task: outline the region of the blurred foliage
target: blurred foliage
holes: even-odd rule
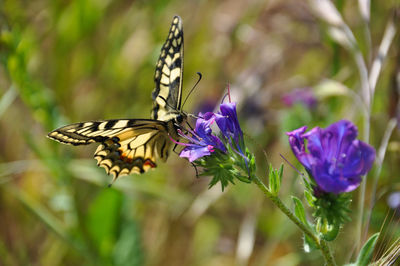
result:
[[[357,123],[362,136],[360,109],[354,96],[360,85],[356,66],[350,54],[331,38],[325,25],[314,16],[307,2],[290,0],[212,1],[113,1],[107,0],[37,1],[3,0],[0,4],[0,139],[0,265],[235,265],[323,265],[319,252],[303,253],[301,233],[253,186],[242,184],[230,187],[222,193],[219,187],[208,190],[209,177],[196,178],[195,172],[187,162],[174,156],[155,170],[142,176],[129,176],[117,181],[111,189],[106,188],[111,179],[91,159],[95,146],[72,148],[55,143],[45,138],[48,131],[67,123],[98,119],[123,118],[149,118],[154,67],[173,15],[178,14],[183,18],[185,39],[184,93],[188,92],[197,79],[196,71],[203,73],[203,80],[183,108],[192,113],[219,102],[227,83],[231,84],[232,97],[238,104],[242,126],[256,154],[260,176],[266,176],[268,163],[261,150],[266,150],[269,162],[276,166],[282,163],[281,154],[300,169],[290,151],[284,132],[303,125],[322,127],[345,117]],[[389,232],[390,237],[379,239],[377,245],[381,253],[400,232],[397,224],[399,216],[388,210],[386,199],[390,192],[399,190],[400,131],[394,129],[380,175],[368,235],[381,231]],[[370,143],[378,148],[389,119],[397,115],[396,71],[400,69],[399,39],[397,35],[389,52],[377,85],[373,108]],[[366,39],[362,19],[356,1],[334,1],[355,36],[366,59],[376,55],[388,18],[399,5],[396,1],[371,1],[371,46]],[[357,255],[354,251],[355,222],[350,222],[339,236],[333,249],[339,264],[355,261]],[[318,98],[318,106],[312,110],[300,105],[289,107],[282,104],[281,97],[285,92],[309,86]],[[280,194],[289,206],[291,193],[304,201],[299,175],[287,167],[282,180]],[[367,186],[367,203],[373,195],[370,181]],[[357,208],[355,201],[350,208]]]

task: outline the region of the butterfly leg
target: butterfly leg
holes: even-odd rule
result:
[[[172,150],[172,151],[178,155],[180,154],[175,150],[178,145],[179,144],[175,144]]]
[[[186,123],[193,132],[194,130],[191,125],[187,122]]]
[[[196,178],[200,177],[199,176],[198,170],[196,165],[192,162],[190,162],[193,167],[195,170],[196,174]],[[179,153],[175,150],[178,145],[179,144],[175,144],[174,148],[172,150],[175,154],[179,155],[181,153]]]
[[[196,174],[196,178],[199,178],[198,170],[196,165],[192,162],[191,163],[195,170]]]

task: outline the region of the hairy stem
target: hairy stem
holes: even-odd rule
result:
[[[290,209],[287,208],[281,200],[277,196],[270,192],[266,185],[255,175],[251,177],[253,181],[261,190],[283,213],[306,235],[315,243],[316,247],[320,249],[328,266],[332,266],[336,265],[333,257],[326,242],[314,234],[314,232],[299,220]]]

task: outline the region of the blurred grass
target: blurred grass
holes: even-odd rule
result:
[[[247,141],[258,154],[259,170],[262,176],[266,164],[261,149],[267,150],[269,161],[276,165],[281,163],[280,154],[294,162],[283,132],[306,124],[324,126],[343,117],[360,123],[360,112],[353,97],[359,86],[358,74],[350,55],[331,39],[324,24],[317,20],[306,3],[295,1],[175,1],[97,1],[93,0],[61,1],[40,0],[36,1],[4,0],[0,6],[0,146],[0,265],[234,265],[321,265],[322,261],[318,253],[303,254],[301,233],[251,186],[239,184],[222,193],[206,194],[208,178],[195,179],[195,172],[185,161],[173,156],[154,171],[142,176],[129,176],[117,181],[110,190],[106,188],[110,180],[91,158],[95,147],[74,148],[57,144],[45,138],[47,132],[66,123],[96,119],[125,118],[149,118],[154,67],[173,15],[178,14],[183,18],[185,38],[184,94],[195,83],[197,70],[203,74],[203,79],[184,109],[191,112],[206,102],[218,103],[227,83],[231,84],[233,98],[239,102],[240,116],[245,132],[252,138]],[[377,147],[390,117],[388,106],[399,96],[390,96],[395,70],[399,63],[399,39],[398,35],[386,61],[377,87],[373,110],[371,143]],[[399,130],[393,133],[378,185],[378,201],[372,214],[371,233],[378,232],[387,212],[386,197],[392,190],[399,190]],[[395,1],[372,2],[371,29],[373,48],[378,46],[389,15],[399,5]],[[367,57],[368,49],[365,43],[362,22],[355,1],[335,1]],[[283,93],[305,86],[313,88],[319,100],[317,109],[311,110],[299,105],[289,108],[280,102]],[[254,215],[253,247],[248,257],[238,258],[236,253],[241,227],[248,215]],[[355,222],[346,225],[334,248],[339,263],[348,262],[353,245]],[[290,205],[289,193],[302,197],[300,181],[293,170],[286,166],[282,196],[285,202]],[[203,213],[192,212],[195,203],[203,205]],[[203,195],[214,197],[211,203]],[[395,228],[393,235],[399,235],[399,230]]]

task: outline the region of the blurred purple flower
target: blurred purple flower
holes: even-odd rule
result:
[[[215,108],[218,103],[217,97],[214,98],[210,97],[209,97],[199,103],[195,109],[195,112],[193,113],[201,113],[212,112]]]
[[[181,157],[188,158],[190,162],[194,161],[204,156],[207,156],[214,152],[216,148],[226,153],[226,149],[220,139],[212,134],[211,124],[215,121],[215,113],[210,112],[203,114],[199,113],[199,117],[196,122],[196,126],[194,132],[190,130],[191,136],[183,134],[180,130],[178,131],[180,136],[189,141],[189,143],[175,143],[186,146],[181,152],[179,156]]]
[[[394,192],[390,194],[387,200],[387,202],[390,208],[394,209],[398,209],[400,206],[400,192]]]
[[[297,103],[300,103],[311,109],[316,107],[317,103],[317,100],[314,94],[311,89],[305,88],[297,88],[292,91],[283,95],[282,100],[284,104],[290,107]]]
[[[293,152],[297,158],[303,165],[307,171],[314,179],[318,187],[317,190],[338,194],[344,192],[349,192],[357,188],[361,181],[361,176],[365,175],[371,168],[375,159],[375,151],[373,147],[357,139],[357,128],[349,121],[341,120],[324,129],[316,127],[306,133],[307,126],[286,133],[289,137],[289,142]],[[307,153],[306,148],[305,140],[307,140]]]

